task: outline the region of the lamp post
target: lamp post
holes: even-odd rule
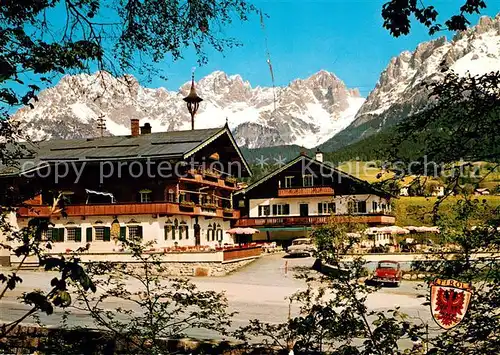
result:
[[[194,129],[194,117],[199,107],[199,103],[204,100],[203,99],[197,95],[195,88],[194,81],[194,72],[192,75],[192,79],[190,91],[188,95],[184,98],[182,99],[187,103],[187,107],[189,112],[191,116],[191,125],[193,131]]]

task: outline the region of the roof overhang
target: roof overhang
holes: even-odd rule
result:
[[[195,153],[225,134],[227,135],[231,142],[234,148],[242,162],[249,175],[252,176],[252,172],[250,167],[247,162],[232,135],[232,134],[227,125],[220,130],[220,131],[216,133],[211,137],[207,139],[197,146],[184,154],[183,158],[186,159],[193,155]]]

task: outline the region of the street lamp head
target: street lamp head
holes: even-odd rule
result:
[[[189,94],[185,97],[182,99],[187,103],[187,107],[189,112],[191,116],[192,125],[192,129],[194,129],[194,117],[199,107],[199,103],[204,100],[196,94],[196,91],[194,81],[194,74],[193,72],[191,86]]]

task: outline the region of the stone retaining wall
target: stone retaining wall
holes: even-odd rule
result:
[[[261,247],[252,247],[248,248],[200,252],[188,252],[156,253],[160,262],[165,270],[164,275],[167,276],[223,276],[233,272],[261,256]],[[125,263],[134,264],[138,263],[137,259],[134,259],[130,253],[85,253],[79,255],[82,263],[90,263],[108,261],[119,263]],[[38,264],[37,259],[33,259],[23,264],[23,268],[38,269]],[[16,266],[19,262],[13,262],[12,265]],[[54,254],[55,256],[60,254]]]
[[[19,325],[7,335],[0,335],[0,353],[9,354],[108,354],[132,354],[147,353],[148,341],[139,341],[136,343],[143,343],[143,348],[138,348],[131,340],[119,338],[108,332],[89,329],[68,330],[53,328],[45,328]],[[168,353],[183,354],[219,354],[224,355],[239,354],[236,344],[222,341],[213,342],[190,339],[166,339],[159,341],[159,345]],[[2,334],[2,325],[0,325],[0,334]]]

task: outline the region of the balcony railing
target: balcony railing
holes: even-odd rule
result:
[[[385,224],[390,225],[395,223],[395,217],[390,215],[378,214],[369,214],[365,215],[344,215],[322,216],[313,216],[301,217],[297,216],[283,217],[269,217],[247,218],[241,218],[236,222],[236,226],[243,227],[263,227],[300,226],[307,226],[320,225],[330,223],[345,223],[349,222],[356,223],[363,223],[371,225],[376,225]]]
[[[66,205],[64,211],[67,216],[105,216],[126,215],[145,214],[190,215],[194,216],[199,215],[213,216],[226,218],[237,219],[240,215],[239,211],[235,210],[230,214],[221,207],[217,207],[214,211],[204,211],[200,205],[193,205],[191,209],[182,208],[180,204],[176,203],[163,202],[141,203],[131,203],[99,204],[77,205]],[[28,207],[22,207],[18,208],[17,213],[20,217],[47,217],[51,216],[51,207],[47,205],[33,205]],[[56,216],[60,216],[62,211],[58,211],[52,215]]]
[[[326,195],[333,196],[335,190],[330,186],[318,186],[314,187],[302,187],[280,188],[278,190],[278,197],[288,197],[309,196],[324,196]]]
[[[200,172],[196,170],[191,169],[187,172],[190,174],[186,177],[181,177],[180,180],[185,182],[202,184],[210,186],[222,188],[233,191],[238,190],[238,188],[235,180],[229,179],[224,179],[219,176],[204,175]],[[211,180],[206,179],[205,176],[210,176]]]

